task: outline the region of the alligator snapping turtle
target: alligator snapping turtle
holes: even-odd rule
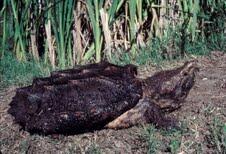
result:
[[[33,84],[29,86],[17,89],[16,94],[10,104],[10,108],[8,112],[15,117],[15,121],[20,124],[23,128],[31,133],[52,134],[75,134],[104,128],[125,128],[136,124],[152,122],[159,126],[171,126],[171,121],[164,117],[164,113],[171,111],[179,107],[186,97],[193,85],[197,68],[194,62],[187,62],[182,67],[172,70],[164,71],[157,73],[151,77],[143,80],[136,77],[137,71],[137,67],[133,65],[119,66],[111,64],[107,62],[101,62],[101,63],[86,65],[78,68],[53,72],[50,77],[34,79]]]

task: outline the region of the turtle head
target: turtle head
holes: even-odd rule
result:
[[[182,68],[181,73],[180,71],[181,75],[187,76],[185,75],[188,75],[194,76],[198,73],[196,72],[199,72],[199,68],[197,64],[197,60],[193,60],[189,61],[185,62],[185,63]]]
[[[163,110],[168,111],[172,111],[177,108],[181,106],[188,94],[191,89],[195,83],[195,77],[199,69],[197,65],[197,61],[194,60],[186,62],[183,66],[172,70],[168,70],[159,72],[152,76],[144,80],[143,85],[143,90],[144,96],[151,98],[159,107]]]
[[[199,68],[196,60],[191,60],[193,61],[189,61],[184,64],[183,68],[180,73],[181,76],[179,82],[176,84],[175,89],[175,98],[176,98],[181,101],[183,101],[187,96],[192,87],[194,86],[195,82],[195,77],[198,72],[199,72]]]

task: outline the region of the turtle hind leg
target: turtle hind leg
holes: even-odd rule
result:
[[[106,125],[105,128],[115,129],[119,129],[126,128],[136,125],[139,125],[147,123],[152,123],[156,125],[158,127],[171,128],[176,126],[176,122],[172,120],[165,117],[159,106],[152,102],[147,99],[141,99],[138,104],[133,108],[124,113],[117,118]]]

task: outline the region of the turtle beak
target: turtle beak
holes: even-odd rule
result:
[[[184,67],[184,70],[182,71],[183,75],[189,75],[190,74],[195,75],[199,72],[199,68],[197,62],[197,60],[193,60],[191,61],[186,63]]]
[[[197,75],[197,74],[200,70],[197,64],[194,65],[194,66],[190,68],[189,72],[191,73],[189,74]]]

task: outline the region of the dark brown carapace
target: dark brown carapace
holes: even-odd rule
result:
[[[21,125],[26,130],[32,133],[55,134],[53,133],[70,134],[84,132],[102,128],[109,122],[113,120],[128,110],[134,107],[142,96],[142,88],[141,83],[134,78],[138,71],[134,65],[118,66],[105,62],[101,62],[101,63],[82,66],[80,68],[61,71],[53,72],[50,77],[34,79],[33,84],[30,86],[17,89],[16,94],[10,104],[10,108],[8,112],[15,117],[15,121]]]

